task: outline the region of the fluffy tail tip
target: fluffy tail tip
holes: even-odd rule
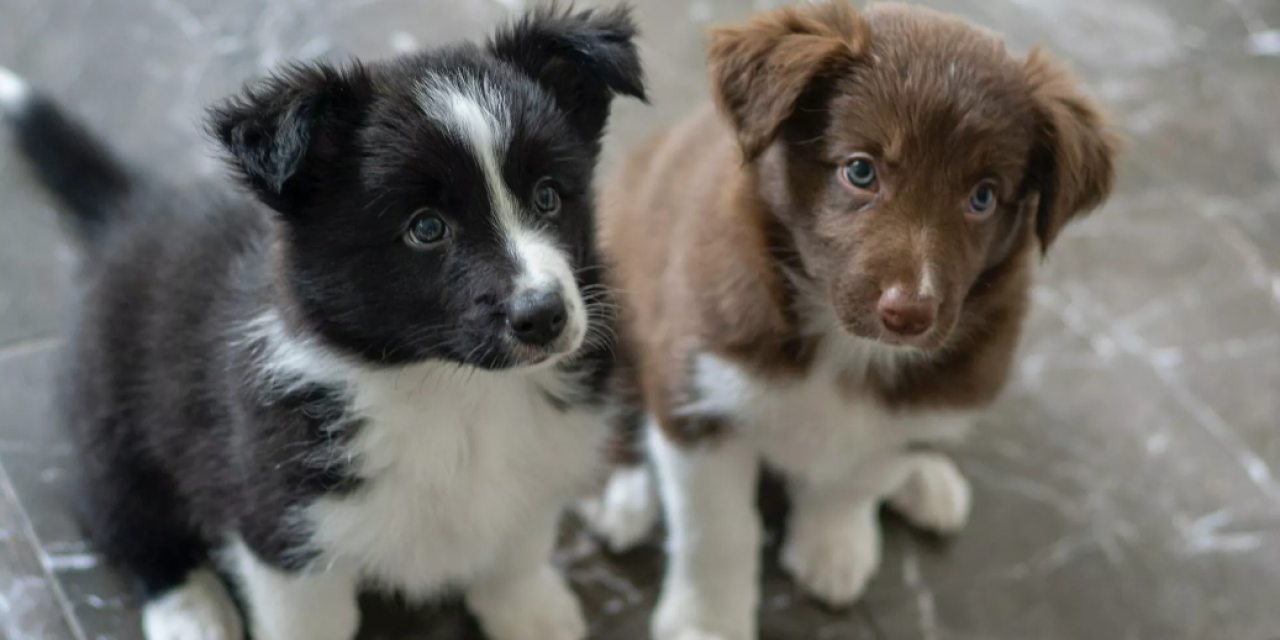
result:
[[[0,112],[9,115],[18,113],[25,109],[29,103],[32,96],[32,90],[25,80],[12,71],[4,67],[0,67]]]

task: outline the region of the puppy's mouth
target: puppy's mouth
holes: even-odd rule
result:
[[[905,348],[929,353],[937,350],[945,340],[940,331],[929,331],[923,334],[915,335],[905,335],[882,328],[873,339],[885,345]]]
[[[571,332],[567,330],[564,336],[548,346],[532,346],[512,340],[507,340],[507,350],[511,357],[512,369],[542,369],[551,367],[572,356],[578,352],[584,342],[585,330],[578,329]]]
[[[934,329],[930,329],[920,333],[903,333],[887,328],[872,315],[852,321],[846,321],[841,324],[846,332],[855,337],[906,351],[912,351],[929,353],[938,349],[944,340],[939,338],[942,333]]]

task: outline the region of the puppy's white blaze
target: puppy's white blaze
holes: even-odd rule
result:
[[[509,114],[499,99],[497,90],[480,79],[462,79],[431,76],[424,80],[420,94],[422,107],[428,115],[444,124],[455,137],[469,147],[483,172],[493,211],[500,229],[509,240],[519,227],[518,202],[504,181],[501,170],[501,160],[507,149],[511,132]]]
[[[512,237],[513,250],[522,270],[516,285],[518,289],[540,289],[556,283],[563,285],[567,284],[566,279],[571,279],[572,271],[564,254],[551,240],[537,231],[525,229],[517,229]]]
[[[483,81],[474,79],[455,79],[431,76],[424,81],[420,95],[425,113],[444,123],[452,134],[469,146],[483,172],[496,222],[509,250],[521,269],[516,285],[517,291],[544,288],[558,283],[569,314],[566,330],[575,350],[585,337],[587,314],[567,256],[551,239],[522,223],[519,213],[519,203],[502,176],[502,159],[508,147],[511,133],[509,113],[498,97],[498,92]]]
[[[17,113],[24,108],[31,95],[30,86],[17,74],[6,68],[0,66],[0,111],[8,113]]]
[[[544,234],[530,229],[519,228],[511,235],[511,246],[521,269],[516,284],[516,291],[541,290],[558,284],[568,315],[565,332],[570,337],[575,349],[584,337],[588,319],[585,306],[573,275],[573,271],[565,252]]]
[[[935,270],[931,262],[926,261],[923,267],[920,285],[920,295],[927,298],[930,297],[937,298],[939,294],[937,286]]]

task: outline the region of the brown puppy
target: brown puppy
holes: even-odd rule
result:
[[[1014,59],[996,36],[959,19],[909,5],[875,4],[861,13],[840,0],[782,8],[712,32],[708,60],[717,109],[707,108],[633,152],[603,194],[601,243],[623,306],[624,344],[636,359],[637,415],[647,417],[646,442],[668,524],[669,569],[653,629],[658,640],[754,639],[760,529],[753,498],[762,461],[786,477],[794,505],[782,562],[799,582],[825,601],[843,605],[856,600],[880,561],[879,503],[885,500],[918,526],[949,533],[965,524],[970,504],[970,486],[950,458],[919,447],[955,437],[1006,383],[1025,313],[1034,264],[1070,220],[1102,203],[1112,186],[1117,143],[1095,104],[1078,92],[1071,75],[1039,52]],[[618,548],[645,534],[655,517],[651,478],[643,466],[621,470],[587,515]]]

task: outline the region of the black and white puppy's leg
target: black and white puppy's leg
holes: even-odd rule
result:
[[[667,520],[667,568],[661,595],[651,626],[654,640],[756,640],[762,526],[755,501],[760,465],[759,455],[745,440],[728,435],[705,445],[684,445],[674,442],[655,425],[649,427],[648,446],[657,471],[660,493]]]
[[[130,460],[114,466],[86,465],[84,525],[95,544],[111,561],[138,584],[145,602],[141,614],[143,634],[149,640],[242,640],[244,636],[241,617],[224,583],[210,568],[207,545],[183,520],[182,503],[171,493],[171,485],[150,473],[144,462]],[[101,455],[122,455],[118,451]]]
[[[97,547],[117,566],[138,583],[145,601],[141,614],[143,633],[147,640],[242,640],[244,636],[241,617],[224,583],[208,566],[207,547],[181,520],[181,509],[163,482],[137,468],[121,465],[104,474],[88,473],[95,484],[86,484],[86,526]],[[137,484],[130,484],[125,480],[146,480]]]
[[[144,636],[149,640],[242,640],[244,636],[240,615],[225,586],[216,574],[206,567],[189,572],[181,584],[159,597],[149,600],[144,606],[142,612],[142,624]]]
[[[614,392],[619,400],[608,420],[613,431],[613,441],[609,448],[610,474],[602,492],[579,502],[577,513],[588,529],[604,540],[613,553],[622,553],[633,549],[646,539],[661,519],[661,507],[654,471],[645,452],[645,433],[646,413],[641,409],[638,390],[623,373],[614,382]],[[629,357],[624,351],[619,360]]]
[[[360,619],[357,598],[358,581],[354,575],[336,568],[328,568],[322,571],[286,571],[264,560],[242,541],[236,540],[230,546],[227,554],[230,567],[240,586],[254,640],[353,640],[358,630]]]
[[[559,518],[557,512],[529,524],[529,528],[515,535],[488,573],[467,588],[465,597],[467,605],[490,640],[583,640],[586,636],[586,622],[576,597],[550,560],[557,535]]]
[[[174,483],[133,447],[121,446],[105,438],[84,437],[80,430],[88,425],[84,414],[99,411],[92,403],[72,410],[71,424],[83,453],[80,471],[80,520],[95,547],[137,585],[144,602],[140,618],[146,640],[243,640],[241,616],[221,579],[210,569],[209,546],[189,522],[185,503],[176,493]],[[125,431],[116,424],[92,428]]]
[[[81,335],[70,341],[68,362],[76,365],[67,369],[57,406],[79,455],[76,493],[79,522],[97,550],[137,586],[142,605],[142,629],[147,640],[243,640],[241,618],[223,582],[208,568],[209,548],[189,516],[188,505],[179,493],[176,482],[149,457],[137,421],[137,412],[112,391],[119,381],[104,373],[115,370],[102,364],[114,352]],[[96,272],[94,239],[103,231],[113,209],[134,189],[132,172],[93,132],[15,73],[0,66],[0,128],[11,130],[17,147],[38,179],[60,200],[62,213],[83,248],[86,270]]]
[[[614,468],[601,494],[582,501],[578,506],[578,514],[590,530],[605,541],[611,551],[615,553],[623,553],[636,547],[648,537],[660,519],[661,509],[653,470],[642,462],[628,465],[620,465]]]
[[[970,501],[969,486],[949,459],[937,453],[893,450],[864,461],[848,474],[833,478],[790,474],[789,483],[792,507],[781,563],[795,580],[811,593],[829,605],[840,606],[852,604],[860,597],[881,563],[882,537],[878,514],[880,504],[888,498],[916,525],[942,533],[958,529],[967,517]]]

